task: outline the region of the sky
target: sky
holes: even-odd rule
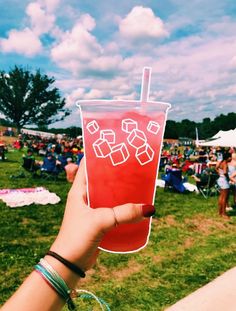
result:
[[[73,113],[63,121],[55,123],[52,127],[80,126],[80,115],[75,103],[81,99],[118,99],[139,100],[143,67],[152,67],[152,73],[149,100],[169,102],[172,106],[167,119],[178,121],[188,119],[198,122],[207,117],[214,119],[217,115],[236,111],[236,0],[148,0],[144,1],[128,0],[86,0],[82,1],[76,0],[0,0],[0,70],[8,71],[16,65],[23,66],[33,71],[39,68],[42,73],[55,77],[55,85],[66,100],[66,105]]]

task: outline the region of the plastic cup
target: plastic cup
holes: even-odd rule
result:
[[[144,68],[143,75],[141,97],[140,101],[114,100],[101,100],[79,101],[77,103],[81,110],[87,182],[88,199],[88,203],[91,208],[107,207],[108,208],[127,203],[133,203],[154,204],[159,160],[167,114],[170,104],[161,102],[156,102],[148,101],[151,68]],[[124,253],[134,252],[140,250],[147,244],[151,227],[151,219],[149,218],[138,223],[130,224],[121,224],[114,228],[105,235],[100,245],[100,249],[111,252]]]

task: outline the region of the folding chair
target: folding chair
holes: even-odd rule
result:
[[[183,184],[185,181],[182,177],[182,171],[180,170],[168,170],[166,173],[166,175],[162,176],[162,178],[165,182],[165,185],[164,190],[171,189],[175,190],[178,192],[182,193],[186,190]]]
[[[210,172],[209,172],[206,179],[199,182],[196,182],[196,185],[199,191],[203,196],[206,200],[209,196],[215,195],[218,195],[219,192],[219,188],[216,182],[219,177],[218,174]]]
[[[59,171],[56,164],[56,160],[54,156],[52,154],[48,154],[44,159],[43,164],[41,167],[40,171],[40,175],[43,179],[48,180],[54,180],[54,181],[58,179]]]
[[[12,175],[9,177],[14,178],[23,178],[27,177],[26,172],[32,176],[33,177],[39,176],[37,174],[37,170],[40,168],[36,165],[35,160],[33,157],[27,157],[27,156],[22,158],[23,162],[21,167],[21,171],[16,175]],[[23,167],[23,172],[22,170]]]

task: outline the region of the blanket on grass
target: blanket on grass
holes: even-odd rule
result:
[[[37,187],[35,188],[30,188],[8,189],[0,189],[0,199],[8,206],[12,208],[13,208],[30,205],[33,204],[40,204],[44,205],[49,204],[56,204],[60,201],[60,197],[55,194],[56,193],[49,192],[46,188],[42,187]]]

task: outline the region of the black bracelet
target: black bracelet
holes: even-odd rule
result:
[[[64,258],[62,257],[58,254],[52,251],[49,251],[45,254],[51,256],[58,260],[59,261],[67,267],[78,275],[82,278],[84,278],[86,275],[82,269],[81,269],[77,266],[70,262]]]

